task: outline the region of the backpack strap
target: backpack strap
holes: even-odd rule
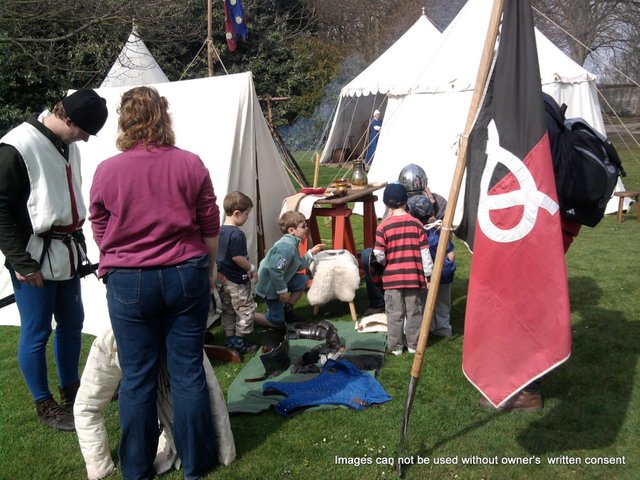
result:
[[[548,94],[543,93],[545,110],[556,122],[558,126],[563,127],[565,123],[565,113],[567,109],[567,105],[562,103],[562,107],[557,103],[553,97]]]

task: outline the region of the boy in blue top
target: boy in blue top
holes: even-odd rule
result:
[[[442,274],[436,302],[434,314],[431,325],[430,332],[435,335],[446,337],[452,335],[452,329],[450,323],[451,299],[451,286],[456,268],[454,246],[450,240],[447,245],[446,254],[442,270]],[[432,258],[435,262],[436,253],[440,235],[441,221],[436,219],[434,206],[432,201],[427,196],[421,195],[416,195],[408,199],[407,206],[410,214],[423,223],[427,232],[429,247]]]
[[[266,299],[268,310],[266,316],[267,321],[279,327],[285,328],[286,323],[293,323],[300,320],[293,312],[293,305],[302,295],[308,283],[308,276],[296,272],[308,267],[313,260],[313,256],[323,249],[323,244],[316,245],[308,251],[304,257],[299,256],[299,247],[301,240],[307,237],[308,229],[306,219],[302,213],[295,211],[288,211],[281,216],[278,223],[284,236],[274,244],[260,264],[256,293]]]
[[[251,283],[257,282],[257,273],[255,265],[250,262],[248,257],[246,236],[240,228],[247,220],[253,205],[249,197],[238,191],[233,191],[226,195],[223,202],[223,208],[225,212],[225,220],[220,229],[218,250],[216,259],[218,272],[217,285],[222,307],[221,322],[225,331],[227,347],[235,349],[242,354],[253,353],[258,349],[244,338],[253,331],[254,320],[257,324],[273,327],[271,323],[267,322],[263,314],[256,312],[256,304],[253,297]]]

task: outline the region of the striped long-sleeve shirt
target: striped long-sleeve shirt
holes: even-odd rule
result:
[[[426,288],[425,275],[431,273],[432,264],[429,252],[429,246],[426,233],[421,223],[408,213],[401,215],[391,216],[384,220],[377,228],[374,250],[376,257],[383,257],[386,264],[382,277],[384,289]],[[429,265],[423,265],[423,259],[428,259]]]

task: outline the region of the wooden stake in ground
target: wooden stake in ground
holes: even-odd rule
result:
[[[478,113],[489,74],[494,54],[496,40],[502,14],[504,0],[495,0],[493,7],[470,108],[465,127],[458,152],[457,162],[444,217],[425,308],[417,347],[412,366],[400,435],[400,439],[396,458],[401,459],[414,397],[421,372],[429,332],[441,279],[442,269],[446,252],[447,245],[450,239],[453,219],[465,169],[468,138]],[[397,473],[401,475],[401,464],[397,461]]]
[[[315,167],[313,185],[313,189],[317,188],[318,183],[319,171],[320,156],[318,152],[315,152]]]

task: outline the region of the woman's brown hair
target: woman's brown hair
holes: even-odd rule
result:
[[[117,148],[123,152],[136,146],[139,142],[143,142],[146,149],[149,145],[162,146],[171,146],[175,144],[175,136],[172,126],[172,121],[168,111],[168,100],[152,88],[143,86],[131,89],[124,93],[118,110],[119,116],[119,132],[116,142]]]

